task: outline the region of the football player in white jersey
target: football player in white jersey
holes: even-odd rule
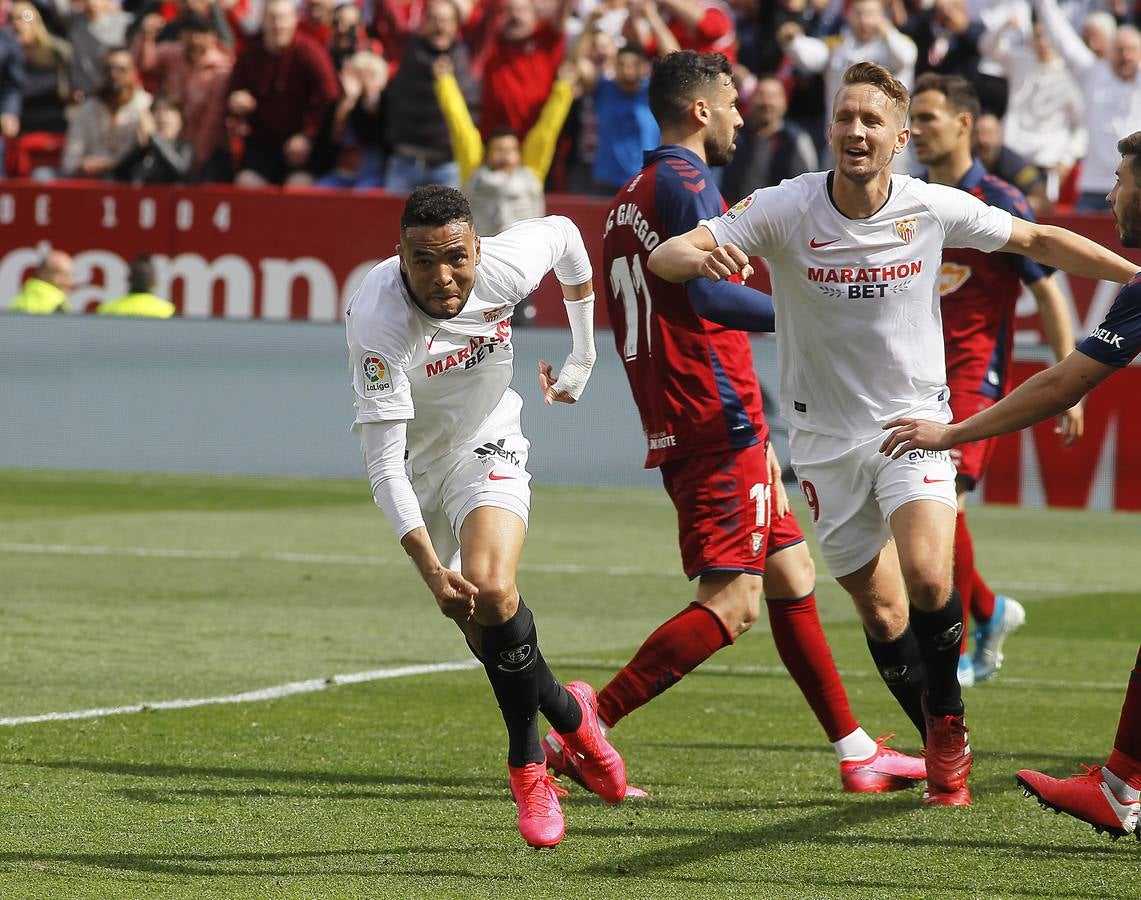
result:
[[[834,172],[806,174],[749,195],[728,212],[658,246],[649,259],[651,270],[672,281],[750,273],[749,255],[764,257],[772,277],[781,373],[781,409],[789,426],[792,464],[808,501],[824,559],[860,612],[872,657],[889,688],[925,738],[928,778],[924,804],[962,806],[970,804],[967,776],[972,762],[957,671],[962,612],[951,582],[956,503],[953,466],[946,451],[916,451],[888,462],[878,451],[883,423],[904,415],[950,422],[937,280],[943,245],[1019,253],[1081,276],[1125,282],[1134,274],[1129,261],[1065,229],[1026,222],[954,188],[892,174],[891,162],[907,146],[908,91],[888,70],[869,62],[851,65],[836,96],[829,137],[836,164]]]
[[[594,792],[616,804],[626,795],[625,765],[598,728],[595,692],[582,681],[560,686],[540,654],[532,615],[520,596],[514,579],[529,517],[528,442],[520,431],[521,398],[512,389],[512,312],[553,268],[561,285],[572,332],[572,350],[557,378],[550,363],[540,363],[539,381],[546,403],[574,403],[581,395],[594,363],[592,270],[579,230],[566,218],[557,216],[523,221],[493,238],[476,237],[469,203],[458,190],[432,184],[412,192],[401,216],[399,254],[375,266],[345,310],[358,432],[373,494],[444,614],[456,621],[487,674],[507,726],[509,779],[522,837],[534,847],[557,846],[565,831],[559,788],[548,775],[536,721],[539,710],[575,751]]]

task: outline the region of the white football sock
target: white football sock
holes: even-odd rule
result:
[[[848,735],[832,743],[838,758],[841,762],[846,761],[867,759],[875,754],[878,745],[860,726]]]
[[[1110,788],[1119,801],[1123,803],[1128,803],[1138,801],[1141,797],[1141,790],[1131,787],[1122,779],[1105,766],[1102,766],[1102,776],[1104,781]]]

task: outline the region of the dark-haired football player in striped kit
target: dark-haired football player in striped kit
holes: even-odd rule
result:
[[[1104,321],[1062,361],[1032,377],[993,406],[961,422],[947,425],[921,419],[900,418],[884,425],[892,431],[882,444],[883,453],[897,457],[912,450],[941,450],[1026,428],[1071,408],[1105,379],[1141,355],[1141,271],[1122,288]],[[1104,766],[1087,767],[1085,774],[1059,780],[1028,768],[1017,772],[1016,781],[1044,806],[1075,817],[1116,838],[1133,832],[1140,840],[1139,813],[1141,806],[1141,649],[1129,680],[1112,752]],[[1141,248],[1141,130],[1117,142],[1122,158],[1116,172],[1116,181],[1108,197],[1123,246]]]
[[[1037,301],[1043,332],[1057,361],[1075,349],[1068,307],[1048,267],[1018,254],[989,254],[967,248],[948,248],[944,250],[940,282],[941,307],[951,411],[956,422],[990,406],[1007,392],[1013,345],[1015,307],[1024,283]],[[971,152],[971,132],[980,112],[978,96],[972,84],[962,77],[927,73],[915,83],[910,110],[912,139],[917,159],[928,167],[925,180],[959,187],[986,203],[1033,222],[1035,217],[1024,195],[1015,187],[988,173]],[[966,626],[964,630],[958,676],[964,687],[989,679],[1003,663],[1003,639],[1025,622],[1025,610],[1016,600],[993,592],[975,569],[973,543],[966,521],[966,498],[983,476],[996,444],[991,438],[954,449],[958,506],[954,552],[954,584],[961,598],[965,625],[972,614],[976,622],[974,658],[968,654]],[[1081,405],[1061,415],[1058,428],[1064,445],[1073,444],[1083,432]]]
[[[610,318],[649,445],[645,467],[657,467],[677,511],[684,572],[698,582],[695,601],[658,627],[599,695],[599,720],[608,728],[665,690],[721,648],[733,643],[758,617],[762,589],[777,650],[836,750],[844,791],[870,794],[910,787],[925,777],[925,761],[899,753],[870,737],[855,720],[819,620],[815,602],[815,570],[800,528],[788,507],[764,415],[747,331],[773,330],[771,298],[740,283],[694,280],[685,285],[666,282],[651,273],[645,261],[658,242],[690,230],[702,219],[721,214],[726,208],[708,165],[723,165],[731,159],[736,131],[742,124],[729,64],[723,55],[682,51],[656,61],[649,90],[651,108],[662,129],[662,146],[646,154],[644,169],[616,195],[605,226],[603,272]],[[575,777],[574,760],[553,730],[546,738],[548,762],[555,771]]]

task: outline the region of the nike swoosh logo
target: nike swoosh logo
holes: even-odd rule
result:
[[[432,337],[427,340],[427,349],[430,350],[434,341],[435,337],[438,336],[440,329],[436,329],[438,330],[432,335]]]
[[[504,475],[498,474],[494,471],[488,474],[489,480],[514,480],[517,476],[509,475]]]
[[[924,476],[924,483],[929,484],[948,482],[950,479],[943,478],[941,479],[933,479],[928,476]]]
[[[819,242],[814,238],[810,240],[810,248],[817,249],[825,247],[837,242],[840,239],[835,239]]]

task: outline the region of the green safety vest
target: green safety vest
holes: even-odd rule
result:
[[[176,311],[173,303],[149,293],[130,293],[122,297],[101,303],[95,312],[99,315],[158,318],[163,319],[172,317]]]
[[[9,309],[15,312],[44,315],[69,311],[65,292],[55,285],[32,276],[25,282],[21,291],[11,303]]]

